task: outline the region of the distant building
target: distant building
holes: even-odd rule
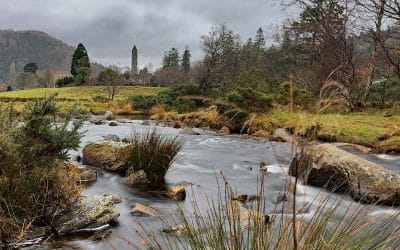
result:
[[[131,70],[131,74],[132,76],[136,76],[138,73],[138,54],[136,46],[134,44],[134,46],[132,50]]]

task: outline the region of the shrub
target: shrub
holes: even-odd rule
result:
[[[183,110],[187,107],[193,108],[193,102],[189,103],[178,97],[197,95],[200,93],[197,85],[177,85],[162,91],[155,96],[134,96],[130,97],[132,104],[133,109],[142,109],[147,110],[151,109],[154,105],[162,105],[170,109],[174,109]],[[196,101],[196,106],[198,104]]]
[[[56,86],[58,87],[62,87],[74,82],[74,78],[71,76],[66,76],[66,77],[59,79],[56,81]]]
[[[128,165],[131,170],[135,171],[144,170],[149,181],[154,184],[162,183],[167,172],[183,145],[183,141],[178,137],[171,137],[160,133],[155,129],[150,129],[143,134],[134,133],[131,139],[132,147],[128,161]]]
[[[101,103],[105,103],[109,102],[109,99],[107,97],[103,96],[96,95],[98,96],[95,96],[91,99],[95,102]]]
[[[132,103],[132,108],[136,110],[148,110],[157,104],[156,99],[154,96],[131,96],[130,99]]]
[[[239,107],[249,111],[259,112],[263,112],[267,111],[272,107],[272,103],[273,99],[270,95],[266,95],[266,94],[247,87],[238,87],[231,91],[226,94],[224,99],[239,106]]]
[[[26,105],[25,112],[22,117],[22,122],[18,123],[14,118],[12,109],[6,114],[0,114],[0,215],[7,221],[13,221],[15,228],[22,227],[27,220],[34,223],[43,221],[45,217],[50,216],[59,209],[66,208],[76,200],[79,188],[76,184],[76,180],[66,172],[62,162],[68,158],[67,152],[72,149],[77,150],[82,134],[78,131],[83,123],[83,119],[75,120],[75,117],[79,114],[76,108],[70,110],[66,115],[64,124],[56,125],[56,114],[58,110],[55,104],[55,95],[44,100],[32,102]],[[3,228],[0,224],[0,238],[13,235],[8,227]]]

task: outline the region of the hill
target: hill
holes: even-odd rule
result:
[[[30,62],[36,62],[40,71],[50,70],[59,74],[67,74],[70,70],[70,68],[74,47],[71,46],[43,32],[37,31],[24,31],[0,30],[0,82],[13,82],[18,74],[22,72],[24,66]],[[100,65],[94,63],[93,68],[98,72],[104,68]]]

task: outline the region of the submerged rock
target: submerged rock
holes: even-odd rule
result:
[[[117,122],[113,121],[112,120],[109,124],[109,126],[115,127],[113,126],[119,126],[119,124]]]
[[[116,135],[112,134],[108,134],[110,135],[102,136],[104,139],[104,140],[111,141],[120,142],[120,138]]]
[[[187,127],[182,129],[181,129],[179,133],[181,134],[188,135],[199,135],[201,134],[195,131],[194,130],[194,129]]]
[[[72,234],[81,233],[101,231],[109,228],[112,224],[116,223],[119,216],[119,213],[115,207],[112,196],[108,195],[98,195],[85,199],[69,212],[65,213],[56,217],[52,224],[51,224],[54,231],[60,236],[68,234]]]
[[[87,144],[83,149],[83,164],[91,165],[97,167],[116,172],[125,172],[127,168],[126,163],[129,157],[130,153],[130,145],[122,142],[104,141],[106,142],[98,142]]]
[[[109,237],[112,233],[112,231],[110,230],[104,230],[106,231],[101,231],[94,233],[91,237],[90,235],[89,240],[94,241],[100,241],[104,239]]]
[[[104,124],[104,121],[102,119],[98,118],[93,118],[89,121],[92,123],[96,125],[100,125]]]
[[[177,236],[182,235],[188,232],[189,229],[186,226],[182,224],[180,225],[179,225],[163,229],[162,231],[165,233],[177,235]]]
[[[112,193],[105,193],[101,195],[108,198],[111,198],[111,200],[114,204],[118,204],[123,202],[127,200],[128,199],[124,196]]]
[[[289,174],[293,176],[297,175],[304,180],[305,184],[326,188],[330,190],[341,192],[348,192],[355,200],[359,200],[366,203],[375,203],[391,205],[400,205],[400,175],[376,164],[368,161],[358,156],[349,153],[331,144],[311,145],[303,156],[295,156],[289,169]]]
[[[97,181],[97,171],[93,169],[87,168],[78,167],[77,170],[77,172],[79,176],[79,181],[84,183],[93,182]]]
[[[283,202],[289,201],[288,200],[288,194],[284,192],[277,192],[273,194],[273,203],[276,204]]]
[[[138,203],[133,208],[131,212],[132,215],[137,216],[146,217],[157,216],[161,215],[161,212],[156,208]]]

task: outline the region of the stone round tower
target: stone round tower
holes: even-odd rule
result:
[[[138,74],[138,54],[136,46],[134,45],[133,49],[132,50],[131,68],[131,72],[132,76],[134,76]]]

